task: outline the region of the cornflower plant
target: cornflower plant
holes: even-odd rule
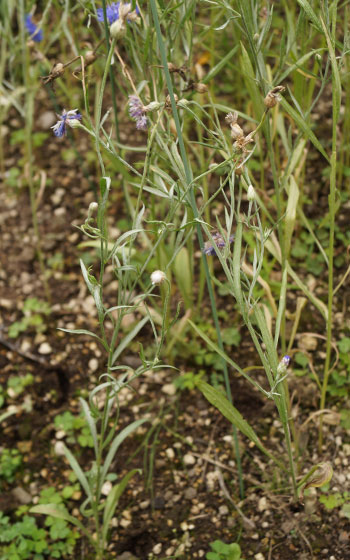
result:
[[[99,280],[81,261],[81,268],[84,280],[96,306],[100,331],[99,335],[84,329],[73,330],[61,329],[72,334],[85,334],[97,339],[106,352],[106,372],[100,376],[100,383],[90,392],[88,401],[80,397],[80,401],[93,441],[94,458],[91,468],[87,473],[83,471],[71,450],[63,444],[63,452],[87,497],[80,508],[81,514],[89,520],[86,526],[76,517],[71,515],[65,508],[52,504],[34,506],[30,511],[62,519],[75,525],[88,540],[95,551],[95,559],[100,560],[106,557],[109,531],[119,500],[132,477],[141,472],[139,469],[132,469],[113,485],[109,491],[107,498],[103,500],[103,486],[109,479],[109,470],[121,444],[129,435],[147,421],[147,417],[136,420],[118,433],[119,409],[118,394],[122,388],[129,387],[133,380],[147,372],[165,366],[160,363],[160,355],[167,328],[164,320],[158,333],[147,304],[147,299],[151,297],[153,289],[162,283],[168,287],[162,316],[167,317],[167,308],[169,300],[170,285],[163,271],[154,271],[149,280],[147,292],[135,295],[133,288],[134,281],[138,279],[138,270],[130,265],[129,254],[133,250],[129,240],[130,236],[134,241],[143,228],[138,227],[119,237],[111,247],[106,224],[106,210],[111,181],[110,177],[105,177],[101,179],[100,203],[91,203],[86,220],[80,229],[90,238],[99,242],[101,252]],[[146,358],[142,348],[140,355],[143,364],[136,369],[117,363],[120,354],[135,337],[144,325],[149,322],[152,326],[155,339],[153,359]],[[103,302],[103,279],[105,267],[108,263],[112,264],[118,284],[118,305],[107,307]],[[136,311],[141,308],[145,311],[145,316],[124,339],[118,342],[122,320],[128,314]],[[108,321],[112,326],[111,336],[107,336],[106,327]],[[91,537],[91,525],[94,529]],[[74,117],[79,122],[74,110]]]

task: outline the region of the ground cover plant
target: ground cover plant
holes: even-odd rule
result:
[[[124,2],[51,0],[37,3],[11,0],[1,5],[0,104],[0,146],[1,198],[0,451],[0,560],[59,558],[126,559],[185,558],[232,559],[349,558],[350,453],[348,276],[350,236],[347,217],[350,190],[349,1],[316,0],[289,2],[203,0]]]

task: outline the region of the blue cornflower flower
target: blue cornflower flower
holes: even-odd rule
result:
[[[78,109],[67,111],[63,109],[62,115],[57,115],[60,120],[56,124],[51,127],[56,137],[61,137],[66,134],[66,127],[68,123],[72,128],[77,123],[74,121],[80,121],[82,118],[82,114],[78,113]]]
[[[39,42],[43,40],[43,32],[42,30],[37,28],[36,24],[32,21],[32,17],[31,14],[27,14],[25,20],[26,29],[31,36],[31,39],[36,42]]]
[[[106,14],[109,24],[111,24],[115,21],[119,19],[119,10],[120,2],[114,2],[111,4],[106,6]],[[98,20],[102,22],[104,21],[104,19],[103,8],[98,8],[97,11]]]
[[[139,130],[147,130],[148,120],[146,114],[145,108],[137,95],[129,95],[129,113],[131,117],[136,121],[136,128]]]
[[[120,7],[121,3],[120,1],[114,2],[106,6],[106,13],[107,19],[110,25],[119,19],[120,15]],[[98,20],[102,22],[104,21],[103,8],[97,8],[97,14]],[[130,2],[122,6],[124,8],[123,12],[127,14],[130,12],[132,7]],[[139,7],[138,9],[137,5],[135,10],[137,15],[140,15]],[[129,22],[129,18],[128,19]]]
[[[212,235],[214,241],[218,248],[224,248],[226,245],[226,239],[218,232],[214,232]],[[204,253],[211,256],[216,255],[216,252],[214,246],[213,246],[211,241],[207,241],[204,245],[203,252]],[[234,239],[234,235],[231,235],[229,239],[229,243],[232,243]]]

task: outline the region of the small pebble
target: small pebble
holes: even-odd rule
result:
[[[172,383],[167,384],[163,385],[162,390],[162,392],[170,396],[176,395],[175,394],[176,392],[176,388],[174,384]]]
[[[54,446],[54,451],[57,456],[63,456],[65,455],[64,448],[64,443],[61,441],[57,441]]]
[[[89,370],[93,373],[98,370],[99,364],[98,360],[95,358],[91,358],[88,363]]]
[[[51,353],[52,352],[52,348],[49,343],[45,342],[43,342],[40,346],[38,350],[39,354],[46,355]]]
[[[188,453],[189,454],[185,454],[183,458],[184,464],[187,466],[194,465],[196,461],[195,457],[193,455]]]
[[[155,554],[160,554],[162,547],[162,543],[159,543],[157,544],[153,547],[152,552]]]
[[[110,492],[111,491],[113,486],[111,482],[110,481],[106,481],[103,485],[101,489],[101,493],[105,496],[108,496]]]
[[[167,456],[170,460],[173,460],[175,457],[175,453],[173,448],[167,448],[165,452]]]

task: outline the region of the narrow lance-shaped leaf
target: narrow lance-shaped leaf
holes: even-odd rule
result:
[[[276,458],[269,451],[261,442],[259,438],[253,429],[243,417],[239,411],[232,405],[221,391],[212,387],[207,383],[199,379],[197,385],[207,400],[214,406],[234,425],[246,436],[265,454],[279,466],[282,470],[286,470],[285,466]]]

